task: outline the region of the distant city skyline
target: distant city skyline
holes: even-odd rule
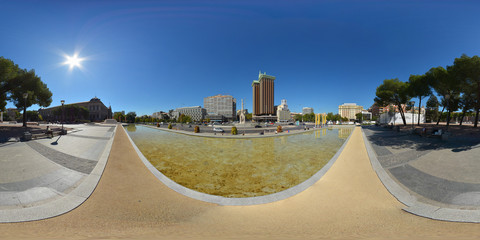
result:
[[[312,107],[317,112],[338,112],[338,105],[347,102],[354,102],[366,108],[372,106],[376,88],[386,79],[397,78],[406,82],[411,74],[422,74],[433,67],[450,65],[464,53],[470,56],[479,55],[480,20],[477,16],[480,3],[475,1],[280,1],[247,2],[243,1],[173,1],[106,1],[3,1],[0,28],[5,34],[0,39],[0,55],[12,60],[22,68],[33,69],[47,85],[53,94],[51,107],[60,105],[60,100],[65,100],[65,104],[86,101],[96,96],[114,111],[134,111],[140,116],[182,107],[202,105],[204,97],[221,94],[244,100],[245,108],[252,112],[252,90],[250,84],[260,70],[276,76],[274,105],[281,105],[281,99],[287,99],[291,112],[302,112],[302,107]],[[39,106],[32,106],[27,110],[36,110]],[[14,107],[9,102],[7,108]]]

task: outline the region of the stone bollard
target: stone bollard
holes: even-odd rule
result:
[[[27,141],[31,140],[32,136],[32,134],[31,133],[27,131],[28,132],[24,132],[23,137],[23,141]]]

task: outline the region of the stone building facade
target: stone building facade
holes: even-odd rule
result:
[[[111,107],[107,108],[99,98],[95,97],[90,100],[91,101],[66,104],[65,103],[64,107],[69,106],[75,106],[82,107],[88,110],[88,119],[79,118],[79,119],[72,116],[67,113],[61,114],[55,114],[55,112],[62,111],[62,105],[48,108],[41,108],[38,110],[39,114],[43,116],[44,121],[61,121],[63,120],[68,121],[89,120],[93,122],[100,122],[113,117]]]
[[[198,122],[205,118],[207,114],[206,109],[205,109],[200,106],[195,106],[191,107],[186,107],[178,108],[173,111],[170,112],[171,117],[176,119],[178,120],[180,115],[183,114],[190,117],[192,120]]]
[[[345,117],[350,120],[354,120],[356,119],[356,115],[357,113],[361,113],[363,109],[363,107],[358,105],[355,103],[344,103],[344,104],[339,106],[339,114],[342,118]]]
[[[229,95],[222,95],[218,94],[220,95],[212,96],[204,98],[204,107],[207,111],[207,115],[219,115],[223,116],[227,120],[232,121],[236,119],[236,99]]]

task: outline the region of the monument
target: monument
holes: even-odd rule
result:
[[[239,123],[241,124],[245,124],[245,119],[244,108],[243,99],[241,100],[242,110],[241,108]]]

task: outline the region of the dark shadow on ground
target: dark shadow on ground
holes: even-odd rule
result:
[[[458,152],[465,151],[480,147],[480,134],[459,134],[454,130],[448,140],[443,140],[440,138],[427,137],[416,134],[412,134],[410,129],[403,129],[397,132],[394,127],[393,129],[377,126],[364,126],[363,129],[370,142],[378,146],[386,147],[390,147],[394,149],[403,149],[407,148],[419,151],[427,151],[443,149],[451,149],[452,152]],[[476,133],[477,129],[471,131]]]
[[[51,145],[58,145],[58,141],[59,141],[62,135],[59,135],[56,141],[52,142]]]
[[[4,143],[9,141],[10,138],[16,138],[20,139],[23,135],[23,133],[27,131],[31,133],[32,134],[44,134],[46,126],[29,126],[25,128],[21,126],[0,126],[0,143]],[[55,132],[56,132],[60,131],[61,127],[54,127],[50,126],[50,129]]]

